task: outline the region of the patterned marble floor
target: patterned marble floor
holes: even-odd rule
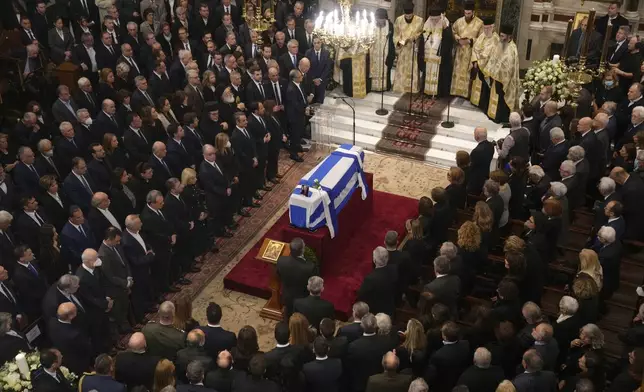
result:
[[[193,316],[202,324],[206,322],[205,310],[209,302],[214,301],[222,306],[224,315],[221,323],[224,328],[237,332],[245,325],[250,325],[256,328],[259,337],[260,349],[265,351],[271,349],[274,343],[273,336],[274,321],[264,319],[259,317],[259,313],[266,300],[230,290],[223,289],[223,280],[226,275],[238,262],[247,251],[272,225],[282,214],[286,209],[288,203],[284,204],[274,216],[239,253],[235,255],[219,273],[201,292],[193,302]],[[431,189],[436,186],[447,186],[446,170],[430,166],[421,162],[373,153],[368,153],[365,159],[365,170],[374,174],[374,188],[377,190],[414,198],[419,198],[424,195],[428,196]],[[326,155],[328,150],[310,152],[320,156]]]

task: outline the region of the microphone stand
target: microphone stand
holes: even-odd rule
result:
[[[383,63],[383,68],[381,74],[382,82],[383,84],[381,90],[381,107],[374,112],[378,115],[383,116],[388,114],[388,110],[384,108],[384,92],[387,87],[387,82],[385,79],[385,71],[387,67],[385,53],[389,40],[389,32],[386,37],[386,42],[383,46],[383,52],[382,50],[384,65]]]
[[[356,119],[355,104],[353,105],[349,104],[345,98],[346,97],[339,97],[340,99],[352,109],[353,117],[353,130],[352,128],[353,134],[353,145],[356,145]]]
[[[452,98],[448,96],[447,115],[447,119],[440,124],[444,128],[452,128],[455,126],[454,122],[450,120],[450,114],[451,102]],[[455,60],[456,53],[455,49],[452,53],[452,64],[454,64]]]
[[[414,72],[413,68],[414,62],[414,58],[416,43],[416,38],[414,38],[412,42],[413,43],[411,59],[411,73],[410,92],[408,114],[411,115],[412,113],[413,91]]]

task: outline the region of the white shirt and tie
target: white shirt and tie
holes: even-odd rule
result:
[[[37,213],[36,211],[24,211],[26,215],[28,215],[38,226],[42,226],[45,222]]]
[[[138,242],[146,253],[148,252],[146,245],[139,232],[133,232],[128,229],[127,228],[128,233]]]
[[[301,94],[301,95],[303,99],[304,104],[306,105],[308,104],[303,92],[300,86],[300,83],[294,82],[293,82],[294,84],[298,89]]]
[[[96,53],[93,47],[90,46],[90,47],[85,46],[85,48],[87,52],[90,59],[91,64],[91,68],[92,72],[96,72],[97,70]]]
[[[122,231],[121,225],[119,223],[112,213],[108,210],[110,209],[105,209],[97,208],[110,223],[112,226],[117,228]]]
[[[140,70],[138,66],[132,57],[125,57],[124,55],[124,57],[132,67],[134,67],[137,71],[137,73],[141,74]]]
[[[131,127],[130,128],[131,130],[146,143],[148,142],[143,133],[140,129],[135,129]]]
[[[30,39],[33,41],[34,40],[36,40],[35,36],[32,30],[30,29],[25,29],[25,32],[29,38]]]
[[[63,203],[58,193],[54,194],[47,192],[63,209],[64,207]]]

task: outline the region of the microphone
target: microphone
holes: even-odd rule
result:
[[[352,98],[348,96],[331,95],[328,96],[331,98],[335,99],[339,99]]]

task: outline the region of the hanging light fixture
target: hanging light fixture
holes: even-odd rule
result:
[[[355,48],[358,50],[368,50],[372,45],[375,39],[375,34],[376,26],[374,12],[368,14],[366,10],[355,12],[355,17],[352,19],[350,14],[352,5],[350,0],[339,0],[339,8],[337,8],[326,15],[323,10],[319,13],[315,21],[314,31],[322,40],[327,45],[344,49]]]

